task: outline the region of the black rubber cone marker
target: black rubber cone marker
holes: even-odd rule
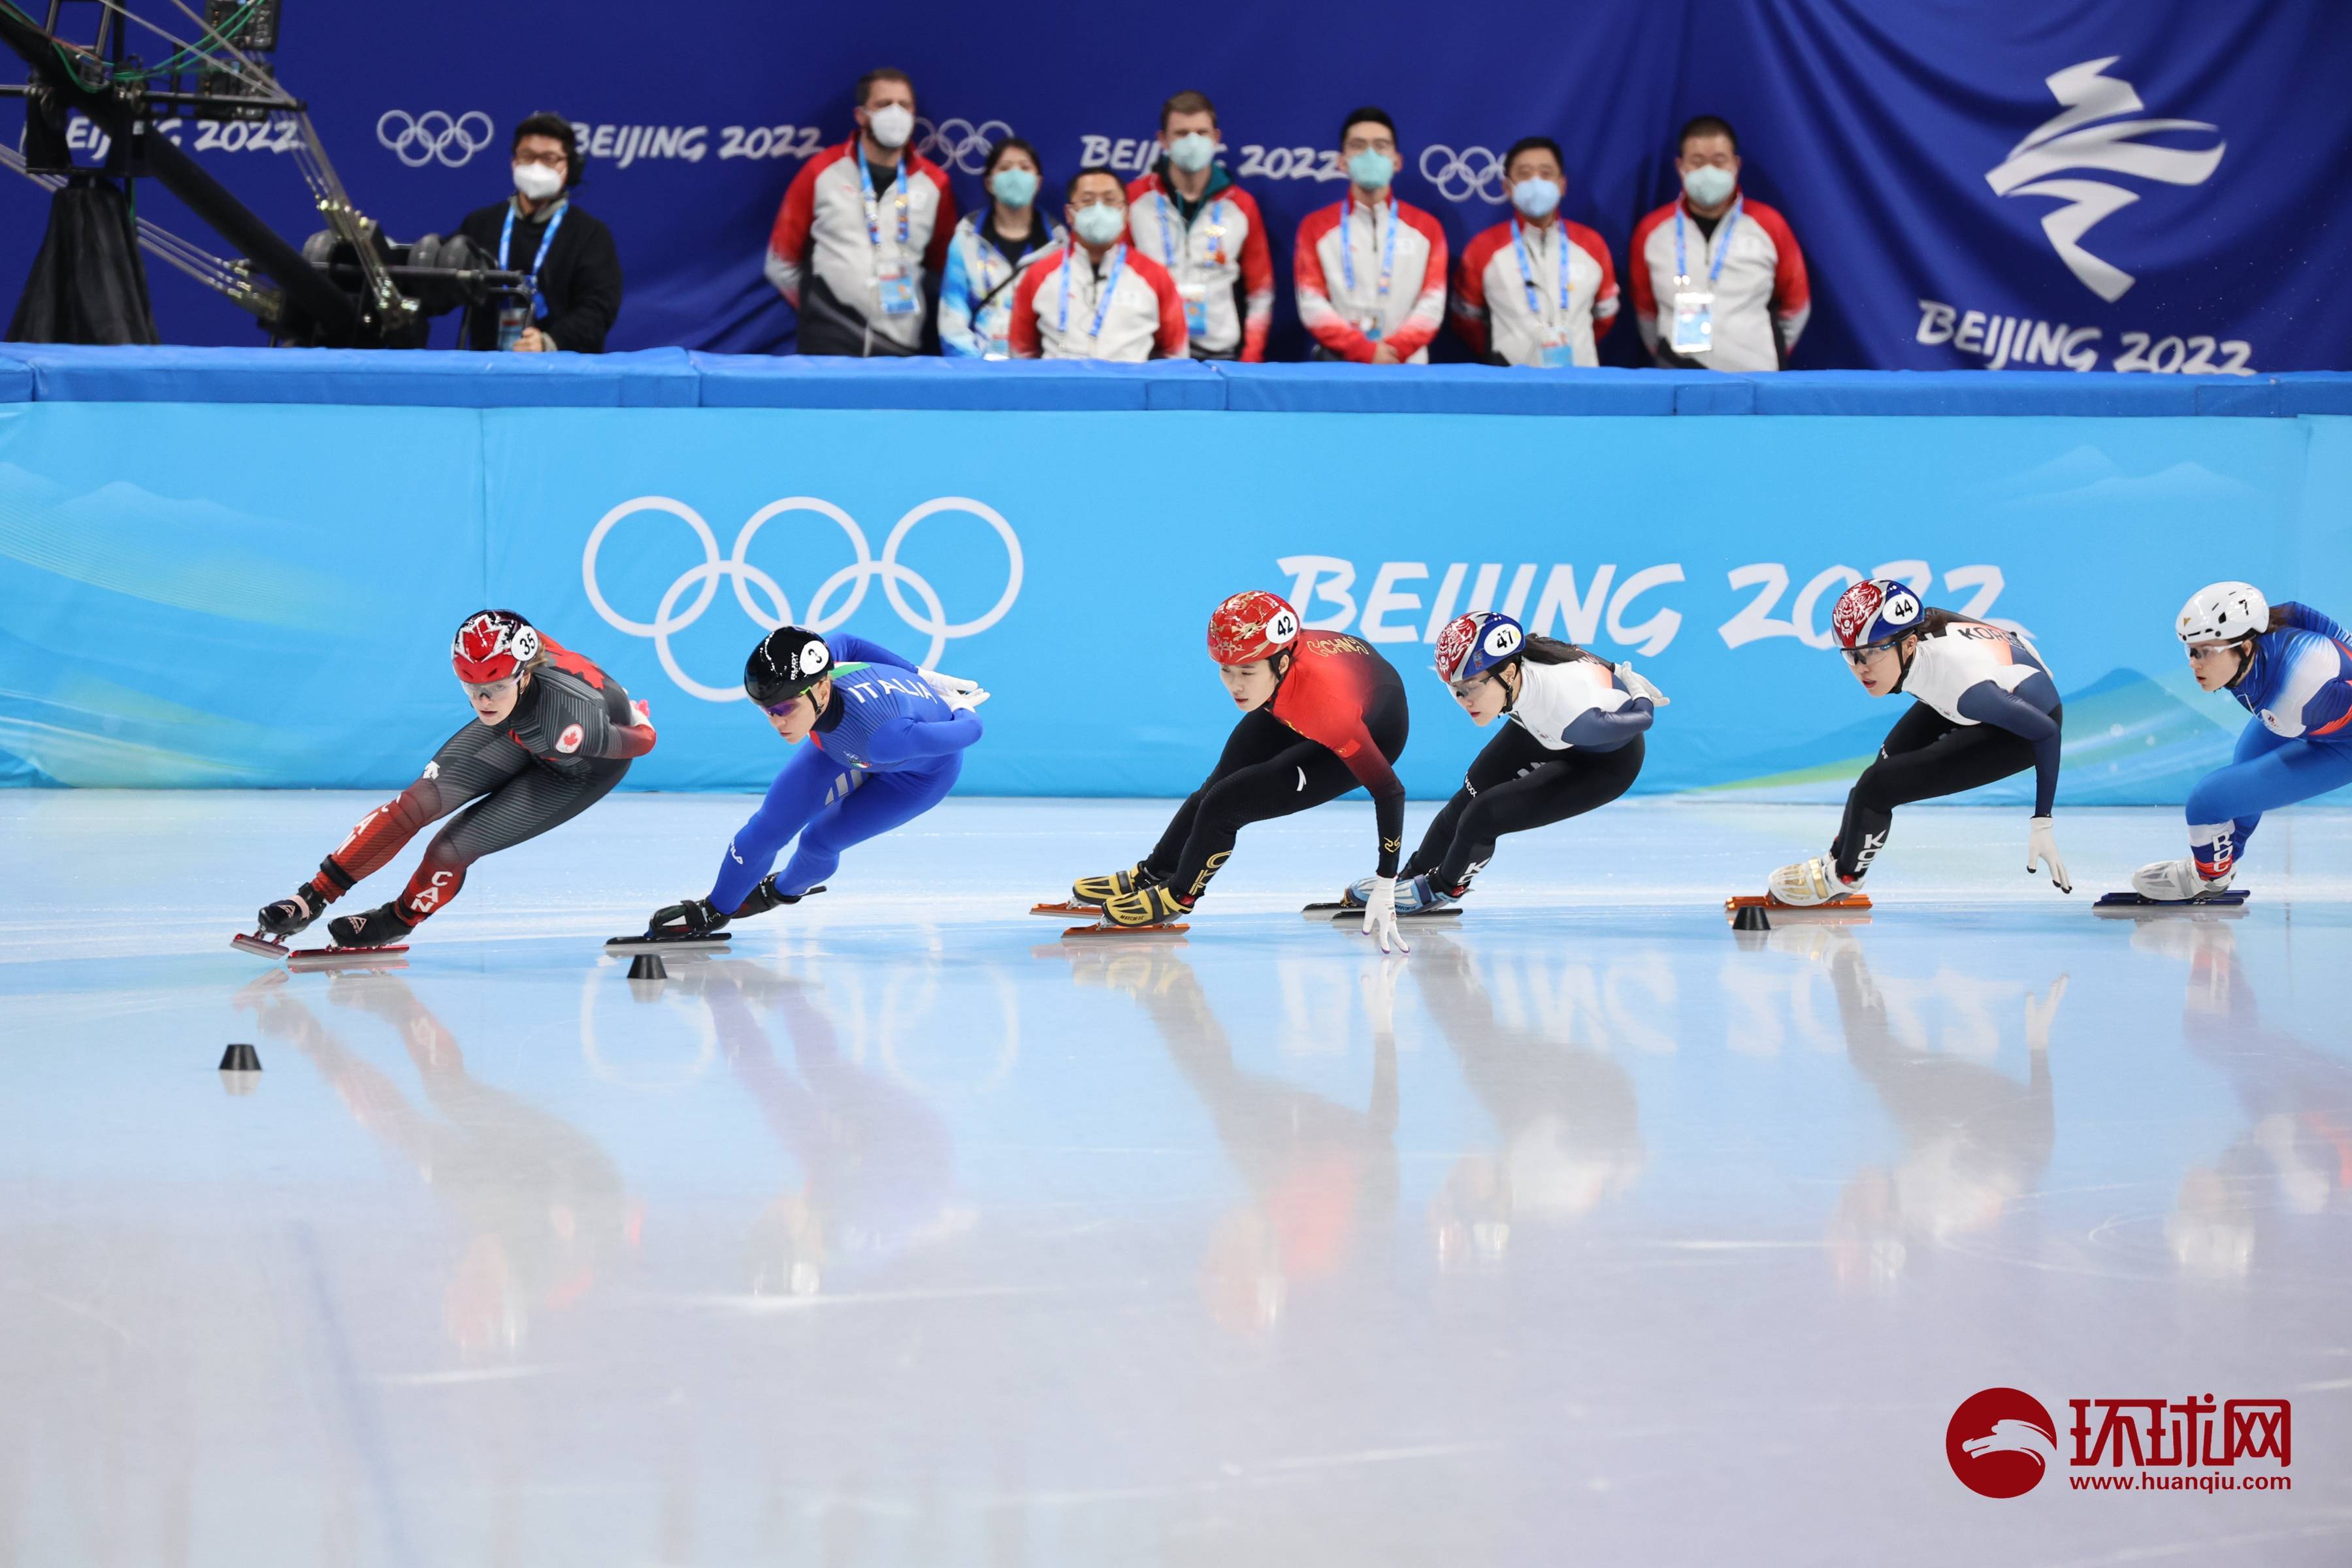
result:
[[[1770,929],[1770,923],[1765,910],[1760,906],[1749,905],[1742,907],[1736,911],[1733,925],[1734,931],[1767,931]]]
[[[217,1070],[227,1072],[257,1072],[263,1069],[254,1045],[247,1043],[232,1043],[227,1046]]]
[[[667,970],[660,956],[653,953],[640,953],[633,958],[627,978],[633,980],[662,980],[667,978]]]

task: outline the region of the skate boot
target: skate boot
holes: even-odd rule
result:
[[[2234,866],[2217,879],[2205,877],[2193,858],[2187,858],[2147,864],[2132,874],[2133,890],[2147,900],[2164,902],[2194,902],[2228,889],[2234,876]]]
[[[1433,886],[1429,873],[1424,873],[1398,880],[1395,896],[1395,909],[1399,917],[1432,913],[1459,903],[1459,895],[1448,893]],[[1373,879],[1365,877],[1349,887],[1343,895],[1342,910],[1360,911],[1368,903]]]
[[[1776,869],[1767,882],[1770,895],[1781,903],[1797,907],[1815,907],[1861,890],[1862,879],[1848,880],[1839,876],[1828,856],[1817,856],[1797,864]]]
[[[1154,881],[1115,895],[1102,901],[1102,920],[1107,923],[1126,927],[1141,927],[1171,923],[1181,921],[1190,910],[1163,885]]]
[[[343,948],[378,948],[406,943],[415,927],[400,916],[396,905],[389,903],[373,910],[335,918],[330,923],[330,936],[334,945]]]
[[[258,912],[257,930],[269,938],[281,942],[304,931],[319,918],[326,907],[326,900],[313,884],[305,881],[289,897],[263,907]]]
[[[1129,869],[1080,878],[1072,886],[1072,902],[1105,907],[1112,900],[1159,885],[1161,879],[1150,872],[1144,862],[1139,862]]]

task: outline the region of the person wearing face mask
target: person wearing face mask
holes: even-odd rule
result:
[[[633,759],[651,752],[656,741],[646,703],[631,701],[625,689],[584,656],[564,648],[510,610],[485,609],[461,622],[451,645],[451,663],[476,716],[447,740],[407,790],[366,816],[290,896],[260,909],[257,934],[236,944],[258,953],[307,928],[361,880],[383,868],[424,826],[460,812],[433,840],[401,896],[376,910],[336,917],[329,929],[338,948],[376,947],[405,943],[414,927],[457,896],[475,860],[544,834],[580,815],[616,787]]]
[[[1215,157],[1220,136],[1214,107],[1205,94],[1189,90],[1173,95],[1162,106],[1159,142],[1163,153],[1152,170],[1129,184],[1127,197],[1134,245],[1160,261],[1176,280],[1185,308],[1190,352],[1194,358],[1262,363],[1273,312],[1274,285],[1269,246],[1258,205]]]
[[[583,165],[573,125],[560,115],[540,111],[516,125],[510,148],[514,195],[469,214],[458,227],[488,266],[528,273],[534,280],[532,299],[497,296],[467,309],[461,320],[458,343],[467,349],[486,351],[602,353],[623,300],[623,275],[611,231],[603,222],[574,205],[571,195],[582,180]]]
[[[866,72],[856,85],[856,135],[805,162],[788,190],[771,234],[764,275],[798,313],[797,345],[803,354],[908,356],[923,353],[930,309],[927,292],[941,277],[957,214],[946,171],[912,150],[916,101],[910,80],[903,71],[884,68]]]
[[[1477,236],[1464,251],[1453,308],[1456,331],[1480,358],[1496,364],[1555,367],[1597,365],[1597,341],[1612,325],[1619,307],[1618,289],[1608,248],[1596,231],[1559,216],[1565,187],[1564,161],[1557,142],[1547,137],[1527,137],[1513,144],[1503,162],[1515,216]]]
[[[1015,289],[1010,331],[1010,351],[1015,358],[1084,359],[1139,363],[1149,358],[1182,358],[1188,353],[1184,302],[1167,269],[1127,239],[1129,229],[1125,188],[1113,171],[1097,167],[1080,171],[1069,183],[1066,212],[1071,242],[1024,272]]]
[[[1301,321],[1317,340],[1316,358],[1369,363],[1428,363],[1428,345],[1444,323],[1448,256],[1444,230],[1431,215],[1397,200],[1391,186],[1402,164],[1393,121],[1384,110],[1369,106],[1349,113],[1342,123],[1340,156],[1350,187],[1341,203],[1309,215],[1298,227],[1294,259],[1294,289]]]
[[[939,331],[942,353],[950,357],[1010,359],[1010,329],[1015,285],[1023,272],[1066,243],[1066,231],[1059,223],[1048,226],[1034,206],[1041,181],[1039,154],[1025,138],[1008,137],[992,147],[982,172],[982,184],[991,199],[989,206],[963,217],[956,226],[950,245],[939,310]]]
[[[1678,140],[1681,196],[1644,216],[1635,228],[1629,252],[1629,275],[1638,326],[1645,344],[1660,366],[1740,372],[1774,371],[1784,368],[1810,316],[1810,289],[1803,256],[1786,220],[1776,209],[1746,196],[1739,186],[1740,160],[1736,133],[1727,121],[1704,114],[1686,122]]]

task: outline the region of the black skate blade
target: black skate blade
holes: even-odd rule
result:
[[[288,959],[291,951],[283,943],[255,933],[237,933],[231,937],[231,945],[236,950],[274,961]]]
[[[404,943],[372,947],[330,947],[293,951],[288,956],[288,969],[304,971],[388,969],[406,967],[408,945]]]
[[[605,943],[605,952],[616,955],[630,955],[647,952],[728,952],[731,932],[720,931],[696,935],[662,936],[650,932],[611,938]]]
[[[2134,890],[2113,892],[2101,896],[2093,906],[2097,910],[2194,910],[2199,909],[2232,908],[2242,905],[2250,894],[2250,889],[2233,889],[2202,895],[2187,900],[2164,900],[2148,899]]]
[[[1339,903],[1319,903],[1307,905],[1304,911],[1308,919],[1323,918],[1334,921],[1349,918],[1361,918],[1365,906]],[[1402,922],[1454,917],[1458,917],[1464,912],[1461,906],[1449,906],[1424,911],[1397,911],[1397,919]]]
[[[1067,901],[1043,901],[1034,904],[1030,911],[1031,915],[1066,918],[1077,917],[1083,918],[1100,916],[1101,906]]]

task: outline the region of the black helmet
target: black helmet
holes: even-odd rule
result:
[[[830,672],[834,663],[833,654],[819,632],[787,625],[770,633],[754,649],[747,662],[743,687],[753,702],[766,710],[805,693]]]

